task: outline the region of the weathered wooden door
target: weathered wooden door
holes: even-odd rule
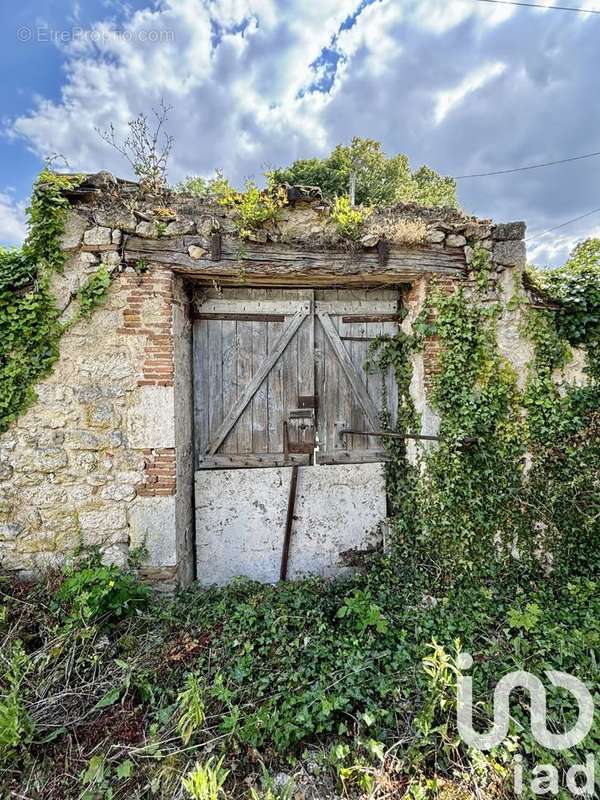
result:
[[[368,347],[376,336],[398,330],[398,292],[391,290],[225,289],[198,292],[195,303],[194,350],[196,485],[198,577],[205,582],[222,582],[239,573],[265,580],[276,580],[284,526],[290,466],[301,465],[298,500],[305,502],[304,525],[300,509],[296,512],[290,575],[311,571],[329,575],[338,572],[339,551],[363,548],[371,543],[369,532],[385,514],[385,493],[380,463],[386,459],[380,438],[367,434],[379,429],[383,401],[393,422],[398,397],[392,374],[368,373],[365,368]]]
[[[380,438],[343,431],[377,431],[384,398],[393,422],[398,395],[391,371],[385,375],[364,370],[370,343],[379,335],[396,333],[398,322],[398,293],[390,290],[347,290],[225,289],[217,296],[197,297],[194,330],[196,452],[199,469],[281,466],[296,463],[352,463],[385,460]]]

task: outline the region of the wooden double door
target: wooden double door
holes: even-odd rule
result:
[[[397,402],[397,389],[391,369],[385,374],[365,369],[369,345],[380,335],[397,333],[399,322],[399,291],[388,289],[287,289],[227,288],[220,290],[198,289],[194,301],[194,370],[195,448],[198,470],[278,467],[299,464],[350,464],[382,461],[386,458],[380,437],[367,435],[381,428],[382,403],[386,403],[390,421],[394,425]]]

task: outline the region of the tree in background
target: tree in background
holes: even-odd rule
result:
[[[326,158],[313,158],[294,161],[291,166],[270,170],[266,175],[270,184],[279,185],[285,183],[310,185],[320,187],[326,199],[332,200],[336,197],[348,195],[351,172],[356,172],[356,189],[355,200],[357,204],[372,204],[378,206],[385,206],[403,202],[412,202],[425,206],[457,206],[455,182],[453,178],[442,176],[424,165],[412,173],[407,156],[399,154],[388,158],[382,150],[381,143],[374,140],[354,137],[350,145],[338,145]]]

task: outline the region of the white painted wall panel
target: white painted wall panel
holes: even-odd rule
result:
[[[203,585],[224,584],[240,574],[262,582],[274,582],[278,580],[285,524],[291,468],[218,470],[203,470],[196,473],[196,516],[197,578]],[[300,467],[296,508],[291,544],[288,574],[291,579],[307,574],[335,577],[347,570],[340,562],[340,553],[353,549],[364,549],[378,542],[377,526],[386,516],[385,484],[382,463]]]

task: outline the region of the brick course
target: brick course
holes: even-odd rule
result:
[[[142,376],[138,382],[139,386],[174,386],[174,362],[172,328],[172,308],[174,300],[172,286],[172,271],[153,264],[151,270],[141,275],[128,274],[124,276],[127,285],[130,289],[127,299],[127,305],[123,312],[123,326],[118,332],[127,335],[145,335],[148,341],[144,351],[144,359],[142,365]],[[148,316],[154,317],[150,322]],[[151,314],[147,313],[150,306]]]
[[[160,449],[144,450],[144,483],[137,488],[137,494],[142,497],[171,496],[176,495],[176,452],[174,448],[164,448]]]

